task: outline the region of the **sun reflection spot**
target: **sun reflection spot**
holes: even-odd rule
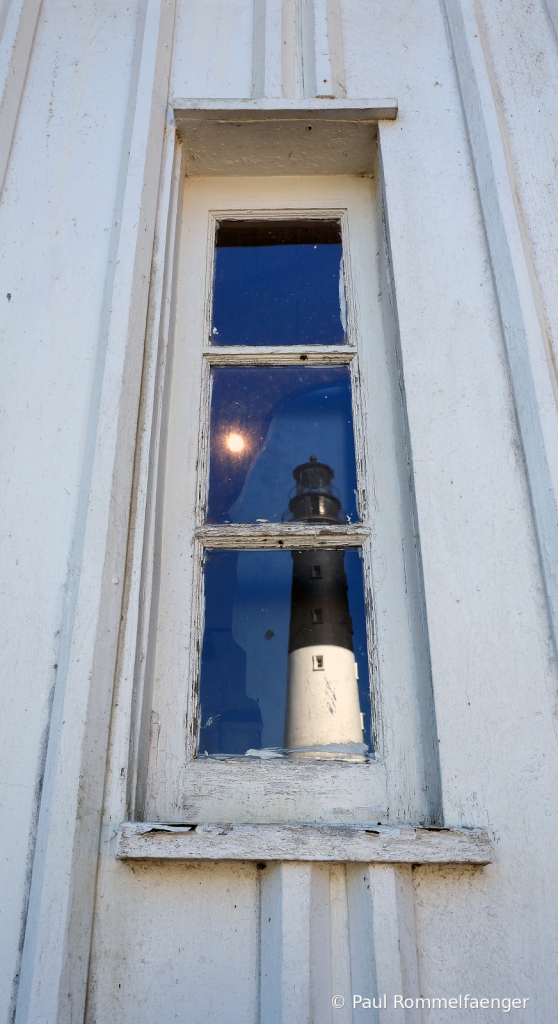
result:
[[[240,435],[236,434],[230,434],[227,439],[227,445],[230,451],[237,453],[243,450],[244,446],[244,440]]]

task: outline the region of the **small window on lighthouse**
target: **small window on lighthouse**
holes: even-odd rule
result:
[[[416,696],[428,682],[427,630],[422,628],[422,593],[404,411],[387,263],[381,233],[381,199],[376,178],[338,175],[196,177],[185,177],[176,266],[168,303],[173,358],[159,363],[150,431],[161,457],[140,460],[153,483],[143,531],[146,610],[142,613],[132,751],[138,782],[137,813],[153,821],[310,821],[378,821],[388,807],[406,808],[407,780],[413,801],[425,788],[419,739],[429,698]]]
[[[216,222],[210,344],[206,349],[209,414],[208,470],[206,474],[204,582],[205,622],[199,673],[199,758],[268,757],[365,761],[372,753],[370,684],[361,541],[347,532],[360,524],[354,418],[357,361],[347,331],[341,220],[332,218],[268,220],[230,219]],[[211,549],[212,531],[220,530],[218,547]],[[271,530],[263,548],[257,542]]]

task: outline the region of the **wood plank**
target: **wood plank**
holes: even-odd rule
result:
[[[165,135],[165,121],[176,4],[147,0],[139,10],[133,50],[128,51],[133,71],[119,100],[126,113],[121,134],[109,137],[117,168],[112,215],[103,292],[103,311],[97,334],[94,374],[83,442],[81,479],[75,494],[75,530],[71,552],[65,610],[60,620],[58,667],[49,722],[45,717],[45,778],[40,797],[33,869],[15,1015],[19,1021],[51,1020],[63,1024],[84,1019],[88,969],[93,923],[99,844],[111,716],[129,532],[134,456],[144,365],[144,349]]]
[[[163,823],[124,823],[120,830],[116,855],[120,859],[227,860],[331,861],[338,862],[424,864],[428,863],[489,864],[492,858],[488,834],[484,829],[433,829],[402,826],[369,828],[353,826],[202,824],[167,825]]]
[[[342,526],[326,525],[321,524],[316,526],[296,524],[266,523],[259,524],[242,525],[232,524],[200,527],[195,532],[197,540],[202,542],[204,547],[213,549],[237,547],[257,549],[271,547],[302,549],[360,546],[369,538],[370,529],[359,524]]]
[[[356,348],[348,346],[317,346],[303,346],[231,346],[225,347],[211,346],[204,349],[203,356],[213,365],[246,365],[250,366],[267,365],[277,366],[282,365],[320,365],[348,365],[356,355]]]
[[[136,812],[136,820],[155,820],[178,823],[185,822],[239,822],[258,825],[295,822],[315,826],[339,821],[360,825],[364,822],[388,822],[388,810],[386,766],[375,760],[364,763],[341,761],[302,760],[269,756],[274,751],[267,751],[268,756],[220,759],[195,757],[185,762],[175,776],[176,789],[168,795],[164,812],[158,805],[149,813]]]
[[[363,121],[392,120],[397,117],[398,102],[393,98],[374,98],[346,99],[310,98],[289,100],[285,98],[275,99],[215,99],[175,98],[173,104],[177,126],[181,128],[181,122],[205,120],[224,121],[307,120],[309,115],[314,119],[341,121]]]
[[[483,29],[470,3],[448,3],[444,3],[469,138],[473,141],[471,152],[499,307],[512,391],[526,472],[554,646],[558,652],[558,583],[554,554],[558,547],[558,479],[556,452],[556,430],[555,357],[548,349],[541,318],[542,299],[533,294],[535,275],[523,237],[523,213],[518,214],[518,187],[509,160],[509,141],[504,133],[489,69],[480,44],[472,42],[483,37]]]
[[[373,937],[371,947],[374,951],[377,992],[421,992],[417,958],[417,941],[415,927],[412,870],[409,865],[376,865],[358,873],[365,875],[373,906],[372,921]],[[403,1012],[391,1000],[380,1008],[378,1024],[422,1024],[421,1010],[417,1006],[404,1008]]]

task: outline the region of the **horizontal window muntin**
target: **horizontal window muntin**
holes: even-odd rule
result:
[[[339,365],[349,365],[356,356],[355,349],[343,346],[317,346],[312,347],[304,346],[264,346],[214,347],[203,351],[204,362],[211,366],[228,365],[244,365],[248,366],[267,365],[314,365],[318,366]]]
[[[370,528],[364,524],[350,524],[338,526],[327,524],[314,525],[302,523],[288,524],[279,524],[267,523],[254,525],[248,524],[203,525],[196,528],[194,532],[195,538],[203,548],[212,549],[224,548],[231,546],[248,549],[261,547],[272,548],[276,547],[288,549],[299,547],[309,548],[338,546],[347,547],[360,547],[367,541],[370,535]]]

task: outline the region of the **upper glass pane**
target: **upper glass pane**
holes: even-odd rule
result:
[[[211,341],[215,345],[285,346],[340,345],[345,343],[346,322],[340,222],[335,220],[275,221],[233,220],[221,221],[217,227]]]
[[[210,472],[206,522],[211,523],[251,523],[314,519],[320,499],[323,507],[318,518],[340,523],[358,521],[356,497],[356,470],[351,395],[350,371],[347,367],[227,367],[213,367],[210,427]],[[311,458],[316,465],[312,470],[302,471]],[[307,498],[296,499],[301,489],[308,492]],[[312,477],[297,479],[298,469]]]

